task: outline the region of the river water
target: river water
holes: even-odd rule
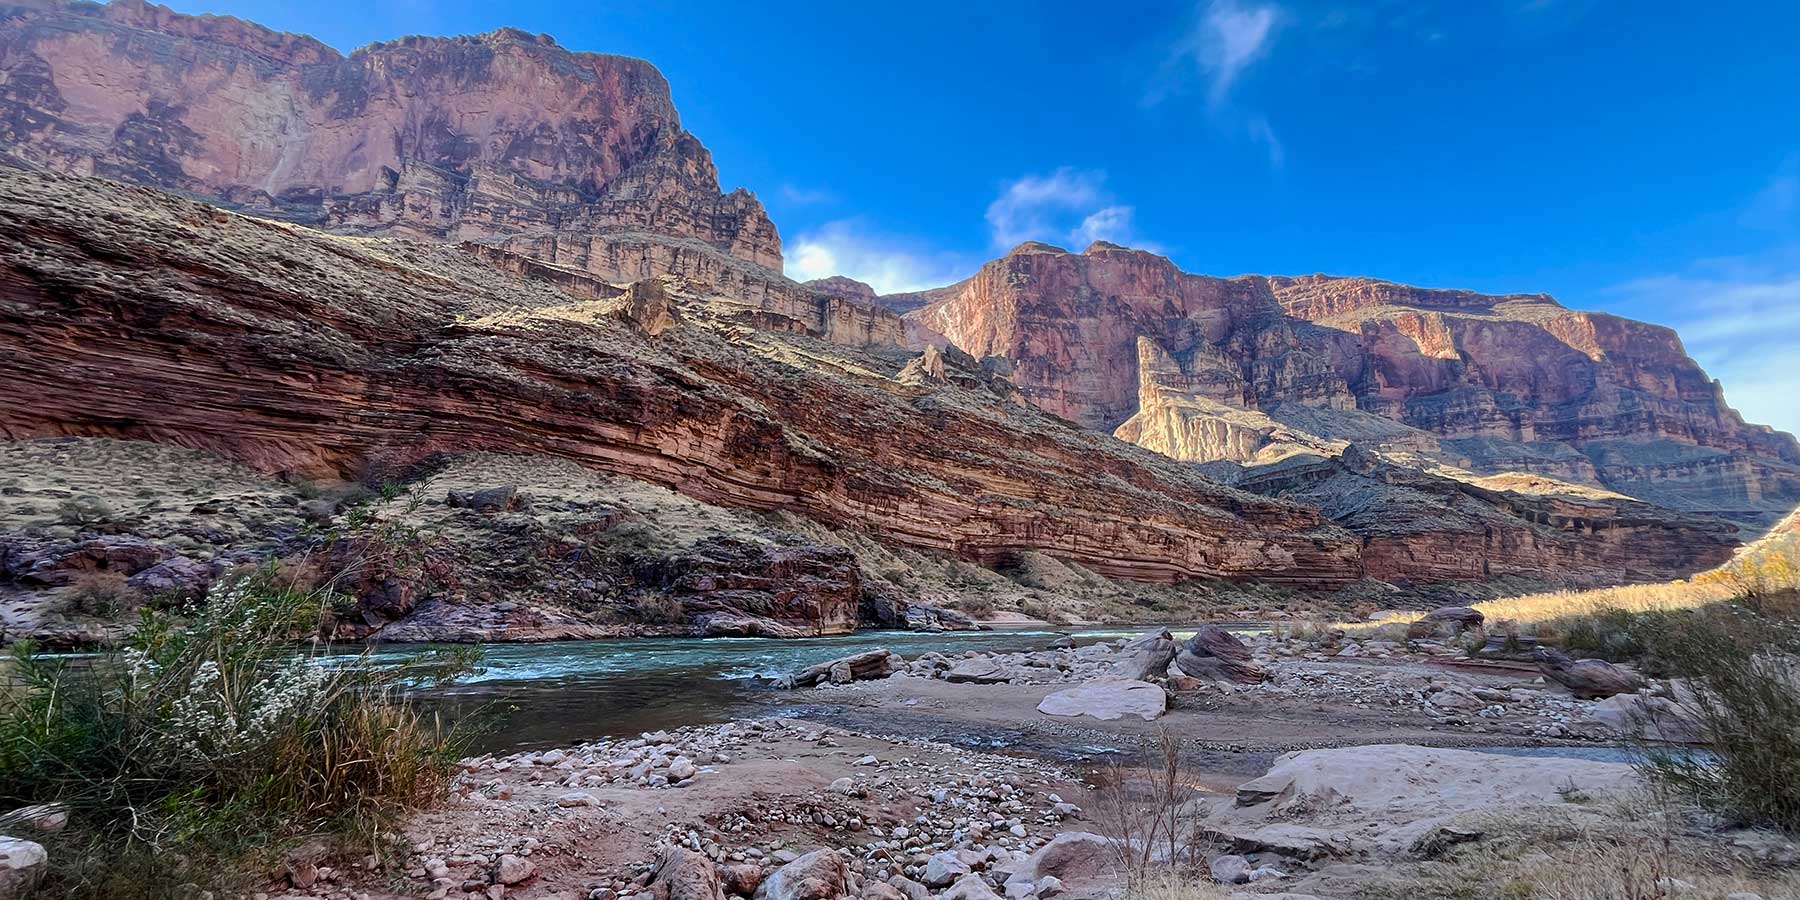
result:
[[[932,651],[956,656],[968,650],[1013,651],[1043,649],[1059,636],[1072,636],[1078,645],[1136,635],[1153,626],[1057,630],[1027,629],[935,633],[863,631],[843,636],[794,639],[730,638],[642,638],[596,641],[488,645],[477,670],[453,684],[431,690],[423,700],[451,721],[475,721],[482,731],[474,739],[475,750],[490,751],[533,749],[688,725],[716,723],[750,715],[803,715],[803,696],[773,687],[774,680],[818,662],[882,647],[910,658]],[[420,649],[417,645],[389,645],[374,650],[375,660],[396,659]]]

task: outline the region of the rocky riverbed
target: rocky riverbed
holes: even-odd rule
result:
[[[1183,672],[1183,649],[1153,660],[1147,673],[1137,645],[1164,632],[1154,630],[1139,638],[1021,652],[968,652],[954,656],[927,653],[908,661],[891,656],[878,667],[865,661],[849,678],[826,678],[807,696],[812,700],[906,715],[930,714],[971,720],[1143,732],[1152,719],[1188,734],[1231,736],[1228,745],[1282,750],[1399,737],[1408,741],[1448,744],[1612,744],[1641,735],[1647,723],[1638,710],[1651,703],[1664,714],[1657,724],[1670,737],[1690,736],[1681,707],[1662,698],[1680,693],[1683,686],[1636,678],[1637,691],[1600,699],[1581,699],[1531,661],[1474,656],[1454,641],[1362,639],[1339,635],[1321,641],[1263,633],[1225,637],[1243,651],[1242,677],[1199,677]],[[1108,705],[1133,681],[1154,681],[1159,699],[1147,717],[1140,712],[1118,716]],[[1224,718],[1234,721],[1229,729],[1190,725]],[[1298,716],[1305,724],[1297,730],[1283,723]],[[1042,715],[1047,700],[1061,715]]]
[[[466,759],[447,800],[406,823],[403,868],[385,873],[297,855],[263,898],[566,900],[830,900],[1052,900],[1124,896],[1132,811],[1154,807],[1135,768],[1081,771],[1024,757],[970,752],[941,743],[876,737],[794,720],[768,719],[680,729],[556,750]],[[1195,898],[1358,898],[1430,874],[1444,859],[1486,842],[1516,841],[1520,821],[1554,821],[1560,829],[1604,833],[1632,803],[1638,777],[1628,765],[1556,758],[1528,759],[1404,744],[1287,753],[1256,778],[1199,779],[1179,786],[1172,807],[1183,826],[1170,852],[1204,884]],[[1701,896],[1787,897],[1800,848],[1769,835],[1716,829],[1687,836],[1738,868],[1698,867],[1672,876]]]
[[[909,660],[879,649],[796,673],[796,696],[867,722],[860,731],[794,718],[748,719],[462,761],[449,798],[406,823],[407,852],[398,872],[298,856],[264,897],[613,900],[1052,900],[1125,896],[1135,860],[1189,879],[1193,898],[1460,896],[1448,887],[1479,877],[1536,898],[1529,885],[1656,866],[1655,897],[1800,897],[1800,845],[1656,805],[1631,764],[1582,758],[1616,737],[1595,707],[1521,664],[1471,660],[1449,642],[1336,639],[1328,643],[1256,634],[1227,642],[1204,630],[1182,643],[1158,629],[1134,639],[1021,652],[926,653]],[[1015,749],[1090,747],[1095,755],[979,752],[955,743],[872,732],[919,733],[918,722],[950,723],[968,735],[1004,729],[1038,736]],[[1187,657],[1212,642],[1245,680],[1201,679],[1185,671],[1222,669]],[[1153,706],[1105,717],[1108,690],[1155,691]],[[1145,819],[1177,822],[1144,854]],[[1100,706],[1049,702],[1072,691],[1094,693]],[[1160,776],[1156,746],[1173,747],[1173,769]],[[1120,677],[1149,660],[1153,682]]]

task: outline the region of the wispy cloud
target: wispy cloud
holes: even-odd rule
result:
[[[1267,55],[1282,14],[1279,8],[1271,4],[1245,4],[1232,0],[1213,0],[1205,6],[1197,26],[1189,36],[1183,50],[1210,79],[1209,98],[1215,104],[1223,102],[1240,75],[1255,62]]]
[[[1207,109],[1214,123],[1223,131],[1264,147],[1272,168],[1280,168],[1286,154],[1266,115],[1240,109],[1231,96],[1245,74],[1257,63],[1269,57],[1279,31],[1290,17],[1278,4],[1223,0],[1206,0],[1196,7],[1193,26],[1173,45],[1143,99],[1146,106],[1154,106],[1176,95],[1186,93],[1196,80],[1204,83]]]
[[[838,198],[833,192],[824,189],[807,187],[789,183],[785,183],[780,186],[779,191],[782,199],[794,205],[807,206],[819,205],[836,202]]]
[[[986,210],[986,219],[995,248],[1009,248],[1029,239],[1071,245],[1078,250],[1098,239],[1152,250],[1134,231],[1134,207],[1116,202],[1116,198],[1105,188],[1105,172],[1062,167],[1047,175],[1027,175],[1007,183]]]
[[[784,273],[793,280],[804,281],[835,275],[843,275],[871,285],[880,294],[916,291],[949,284],[969,275],[977,264],[953,254],[933,251],[910,239],[883,233],[860,219],[845,219],[830,222],[801,234],[786,243]]]
[[[1723,384],[1728,401],[1750,421],[1768,424],[1800,435],[1800,368],[1793,361],[1800,358],[1800,265],[1778,253],[1769,258],[1698,261],[1683,272],[1636,280],[1613,288],[1611,292],[1626,299],[1632,308],[1663,312],[1657,316],[1676,329],[1690,355]]]
[[[1753,229],[1783,231],[1800,228],[1800,154],[1787,158],[1765,185],[1746,205],[1738,217],[1739,224]]]

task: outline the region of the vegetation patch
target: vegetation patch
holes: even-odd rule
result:
[[[47,804],[67,814],[66,827],[40,837],[52,855],[47,897],[165,898],[202,888],[232,888],[233,873],[270,872],[284,851],[305,840],[323,839],[383,858],[395,813],[442,795],[456,760],[460,736],[412,707],[406,690],[454,676],[472,662],[465,654],[422,654],[402,664],[375,664],[369,655],[336,656],[296,640],[317,632],[336,599],[330,587],[302,589],[283,581],[271,565],[221,584],[185,615],[147,611],[129,642],[96,657],[70,658],[41,655],[27,642],[15,645],[0,697],[0,805],[9,809]]]

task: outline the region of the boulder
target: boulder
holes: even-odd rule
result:
[[[497,883],[503,885],[516,885],[529,879],[536,874],[536,866],[530,859],[512,854],[501,855],[495,866],[492,879]]]
[[[1577,731],[1598,732],[1597,736],[1622,736],[1674,743],[1707,743],[1706,729],[1698,700],[1686,682],[1678,679],[1670,682],[1667,696],[1649,693],[1620,693],[1594,703],[1586,709],[1587,718],[1575,724]]]
[[[955,683],[965,683],[988,684],[1009,682],[1012,677],[995,659],[985,656],[977,656],[959,660],[943,675],[943,679]]]
[[[908,667],[908,672],[913,675],[930,678],[938,678],[955,665],[954,661],[940,653],[932,651],[919,655]]]
[[[1631,671],[1604,661],[1589,659],[1576,660],[1553,648],[1540,646],[1533,651],[1533,658],[1545,677],[1568,688],[1573,695],[1581,699],[1603,699],[1617,694],[1636,692],[1643,684],[1643,679]]]
[[[847,893],[848,870],[842,859],[832,849],[819,849],[801,856],[771,873],[758,886],[754,895],[755,900],[836,900]]]
[[[70,585],[87,572],[105,571],[133,575],[175,555],[173,550],[139,537],[122,535],[105,535],[69,542],[49,540],[21,542],[7,550],[0,564],[3,574],[27,584],[51,586]]]
[[[1120,651],[1120,660],[1113,666],[1112,674],[1121,679],[1140,681],[1163,677],[1167,672],[1181,646],[1167,629],[1160,629],[1129,641]]]
[[[1455,637],[1465,631],[1481,626],[1485,619],[1482,613],[1470,607],[1448,606],[1436,609],[1408,626],[1408,638],[1416,639]]]
[[[653,871],[647,894],[655,900],[724,900],[724,889],[719,873],[709,859],[699,852],[680,847],[671,847],[660,856]]]
[[[970,873],[970,868],[955,851],[943,851],[930,856],[921,874],[921,878],[924,884],[934,888],[946,886]]]
[[[1231,854],[1218,857],[1209,863],[1209,873],[1214,881],[1221,884],[1247,884],[1251,879],[1252,866],[1248,859],[1240,855]]]
[[[0,836],[0,900],[20,900],[31,895],[47,869],[48,856],[44,847],[36,842],[12,837]]]
[[[517,487],[513,485],[502,485],[494,487],[469,491],[450,490],[447,494],[445,502],[448,507],[470,509],[480,513],[489,514],[529,508],[529,501],[517,491]]]
[[[1375,745],[1337,749],[1300,751],[1281,755],[1266,775],[1240,785],[1234,803],[1213,806],[1202,829],[1242,854],[1269,852],[1300,859],[1376,854],[1399,857],[1443,841],[1448,832],[1430,838],[1436,828],[1466,829],[1468,817],[1493,813],[1532,815],[1532,810],[1549,806],[1568,811],[1571,790],[1594,797],[1635,789],[1640,779],[1632,765],[1555,757],[1518,757],[1461,750],[1400,745]]]
[[[962,876],[947,890],[939,896],[939,900],[1001,900],[979,875],[971,873]]]
[[[814,544],[772,546],[753,541],[721,536],[708,538],[668,556],[644,560],[633,573],[639,587],[677,601],[684,616],[705,636],[796,637],[847,634],[855,631],[860,615],[862,580],[854,553],[843,546]]]
[[[204,595],[214,579],[214,570],[210,565],[182,556],[174,556],[130,576],[127,583],[144,595],[150,597],[173,597],[185,600],[196,599]]]
[[[1198,678],[1239,683],[1260,683],[1268,677],[1262,667],[1253,660],[1250,651],[1239,639],[1224,628],[1214,625],[1202,625],[1185,644],[1175,659],[1175,665],[1184,674]]]
[[[1118,876],[1119,858],[1115,845],[1104,836],[1085,832],[1063,832],[1026,858],[1000,867],[1008,882],[1020,880],[1036,885],[1051,877],[1071,885],[1090,884],[1101,880],[1110,881]]]
[[[925,885],[901,875],[895,875],[888,880],[888,884],[906,896],[907,900],[930,900],[930,891]]]
[[[828,680],[832,683],[846,683],[852,680],[864,680],[885,678],[902,668],[903,662],[886,649],[875,649],[813,665],[793,675],[788,681],[789,686],[798,688],[815,686]]]
[[[764,877],[764,870],[761,865],[754,863],[739,863],[718,868],[721,884],[727,892],[744,897],[752,896]]]
[[[1038,710],[1047,715],[1067,717],[1088,716],[1109,722],[1131,714],[1147,721],[1156,719],[1166,711],[1167,695],[1162,687],[1140,680],[1108,679],[1088,683],[1048,695],[1039,703]]]
[[[871,880],[864,884],[860,897],[864,900],[909,900],[909,896],[897,888],[885,882]]]

